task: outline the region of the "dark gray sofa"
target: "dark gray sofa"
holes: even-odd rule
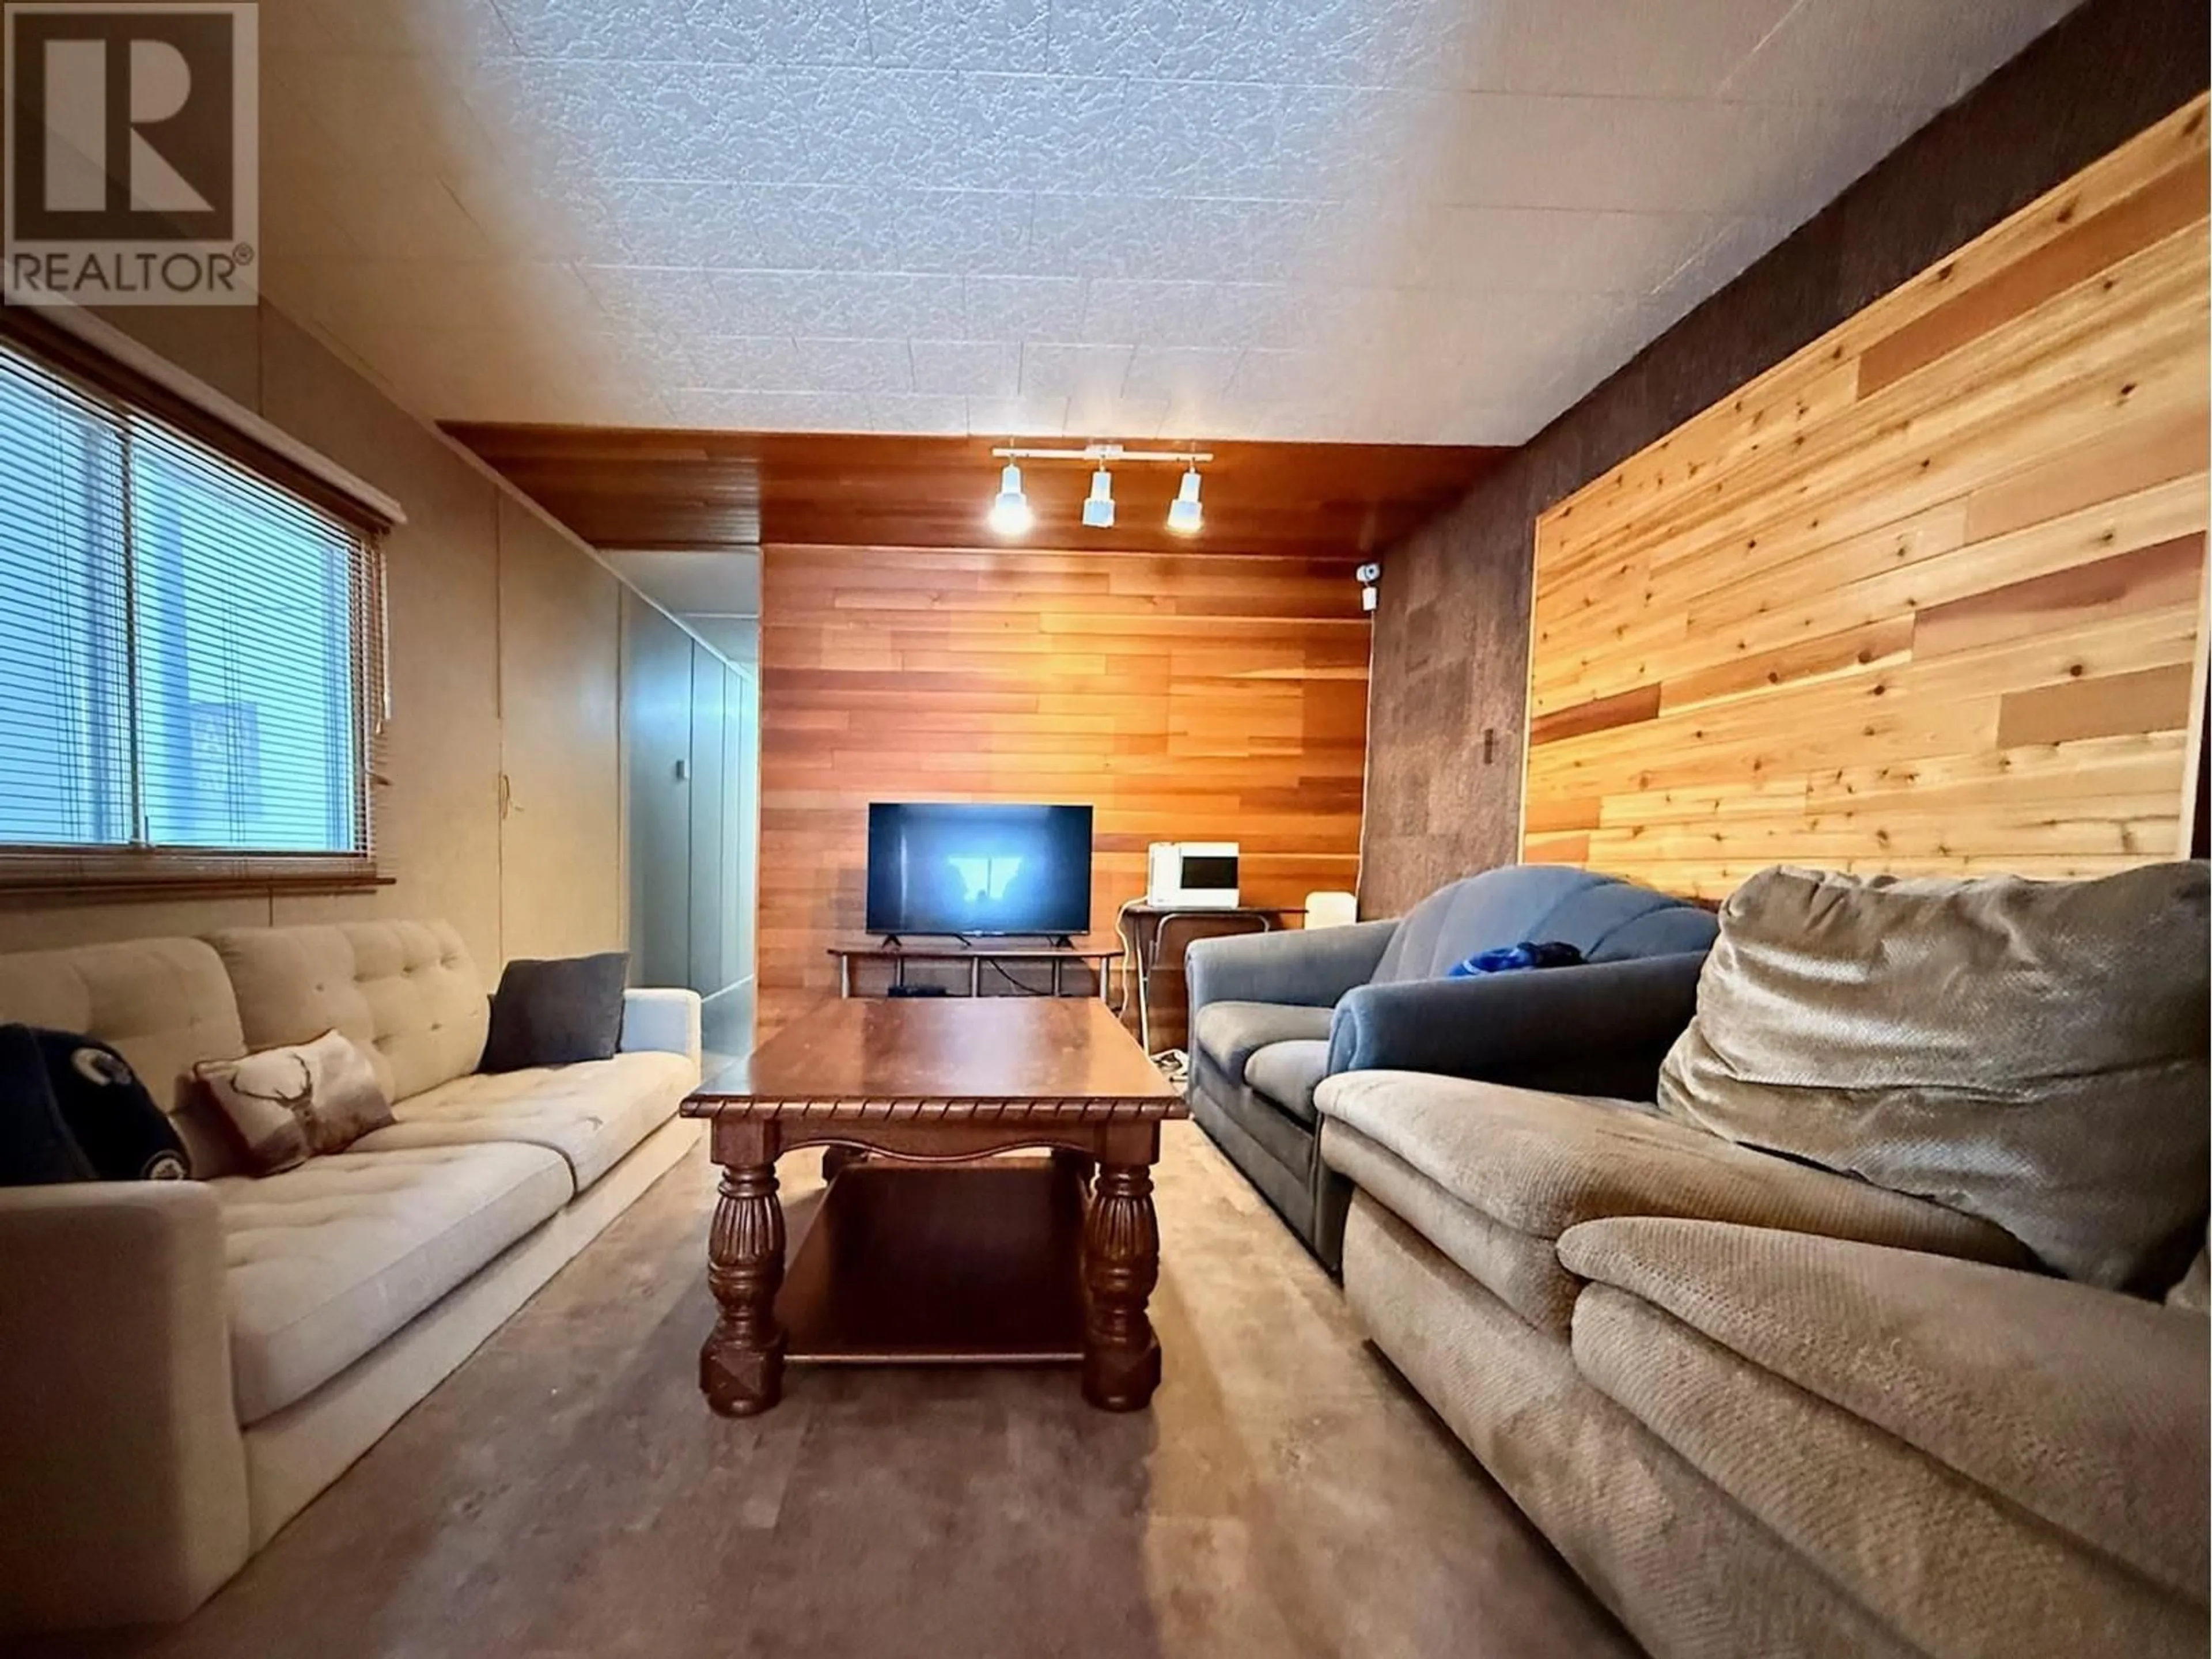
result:
[[[1321,1163],[1313,1093],[1321,1079],[1340,1072],[1390,1069],[1439,1073],[1565,1093],[1650,1099],[1662,1057],[1694,1012],[1697,975],[1717,930],[1713,915],[1692,903],[1614,878],[1575,869],[1522,865],[1487,872],[1441,888],[1401,920],[1196,941],[1188,949],[1192,1115],[1328,1268],[1337,1272],[1352,1184]],[[1443,977],[1453,964],[1477,952],[1525,941],[1566,942],[1583,952],[1585,965],[1459,980]]]

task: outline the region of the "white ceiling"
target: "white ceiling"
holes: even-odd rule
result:
[[[2071,0],[264,0],[264,285],[428,417],[723,428],[1479,443],[1521,442],[2064,11]]]

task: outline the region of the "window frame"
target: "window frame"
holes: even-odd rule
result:
[[[349,647],[357,791],[356,817],[361,847],[356,851],[273,852],[167,846],[0,843],[0,908],[33,903],[344,892],[391,884],[378,866],[376,794],[382,783],[385,729],[388,722],[388,647],[383,540],[395,520],[173,387],[141,372],[35,312],[10,308],[0,313],[0,342],[112,413],[124,430],[127,453],[131,428],[149,425],[212,453],[217,459],[345,527],[360,550],[349,562]]]

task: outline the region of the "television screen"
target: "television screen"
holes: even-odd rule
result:
[[[1092,809],[1090,805],[1025,805],[879,802],[870,806],[866,928],[871,933],[896,934],[1077,934],[1090,928]]]

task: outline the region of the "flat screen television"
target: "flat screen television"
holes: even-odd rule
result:
[[[1091,920],[1091,866],[1093,810],[1091,805],[876,803],[870,806],[866,930],[881,934],[1073,935],[1088,931]]]

